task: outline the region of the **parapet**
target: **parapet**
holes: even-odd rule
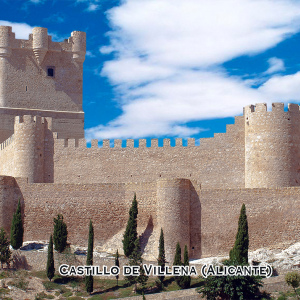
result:
[[[85,57],[86,49],[86,35],[84,32],[76,31],[72,32],[70,37],[62,42],[53,42],[52,37],[48,35],[47,28],[39,27],[33,28],[33,33],[29,35],[29,40],[17,39],[16,40],[15,35],[12,31],[12,27],[8,26],[0,26],[0,57],[10,57],[12,49],[31,49],[34,51],[38,64],[41,64],[47,52],[50,51],[57,52],[62,51],[73,52],[73,59],[77,62],[83,63]]]
[[[248,114],[257,112],[262,113],[267,112],[267,104],[265,103],[258,103],[254,105],[249,105],[244,107],[244,115],[248,115]],[[280,113],[284,112],[284,103],[280,102],[276,103],[272,103],[272,112],[280,112]],[[300,105],[296,104],[289,103],[288,106],[288,112],[298,112],[300,111],[299,106]]]

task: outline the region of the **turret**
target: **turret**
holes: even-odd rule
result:
[[[261,188],[259,187],[269,188],[289,186],[300,186],[300,117],[299,106],[296,104],[289,104],[288,111],[284,111],[284,103],[272,103],[272,111],[267,112],[267,105],[263,103],[245,107],[244,111],[245,125],[245,188]]]
[[[15,168],[14,173],[14,177],[23,177],[28,178],[28,182],[34,183],[39,182],[44,182],[44,141],[46,122],[42,118],[38,116],[34,117],[30,115],[23,116],[19,116],[15,117],[14,136],[14,152],[15,150],[14,160]]]
[[[157,203],[158,225],[164,230],[166,259],[171,262],[174,257],[177,242],[179,242],[183,250],[185,245],[187,245],[189,251],[190,243],[190,196],[191,184],[189,179],[160,179],[157,183]]]
[[[33,28],[33,51],[39,65],[43,62],[45,56],[48,50],[48,37],[47,28],[38,27],[34,27],[36,28]]]
[[[12,54],[11,53],[12,42],[14,38],[14,33],[12,33],[12,27],[8,26],[0,26],[0,57],[8,57]]]
[[[81,63],[83,63],[85,59],[86,47],[86,33],[84,32],[78,31],[74,31],[71,33],[72,41],[72,46],[73,58],[76,62]]]

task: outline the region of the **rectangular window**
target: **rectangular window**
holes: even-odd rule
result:
[[[52,77],[54,77],[54,67],[47,67],[47,76]]]

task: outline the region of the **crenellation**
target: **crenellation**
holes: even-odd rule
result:
[[[163,147],[170,147],[171,146],[170,143],[170,139],[163,139]]]
[[[194,147],[195,145],[195,138],[188,138],[187,142],[187,146],[190,147]]]
[[[182,146],[182,138],[176,138],[175,141],[175,145],[176,147],[181,146]]]
[[[290,112],[294,112],[299,113],[299,106],[298,104],[288,103],[288,111]]]
[[[98,140],[96,139],[92,139],[91,142],[91,148],[93,149],[97,149],[99,147],[98,142]]]
[[[255,105],[254,112],[258,113],[262,113],[267,111],[267,104],[265,103],[256,103]]]
[[[279,102],[277,103],[272,103],[272,112],[275,112],[280,113],[284,112],[284,103]]]
[[[151,148],[158,148],[158,140],[156,137],[155,139],[151,139]]]
[[[133,149],[134,147],[134,139],[127,139],[126,142],[126,148]]]
[[[115,139],[114,142],[114,148],[117,149],[121,149],[122,147],[122,139]]]
[[[147,147],[147,144],[146,141],[147,143],[146,139],[139,139],[139,148],[144,149]]]
[[[111,148],[110,145],[110,140],[109,139],[105,139],[104,138],[103,143],[102,149],[110,149]]]

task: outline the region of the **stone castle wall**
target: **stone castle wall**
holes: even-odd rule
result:
[[[55,139],[54,152],[54,182],[77,183],[148,181],[160,178],[187,178],[199,181],[203,187],[211,188],[228,187],[244,187],[244,168],[245,164],[244,157],[244,117],[235,117],[235,124],[227,126],[227,132],[216,134],[214,138],[206,138],[200,139],[200,146],[195,146],[195,139],[188,139],[188,147],[183,147],[180,139],[176,139],[177,145],[171,148],[169,140],[164,140],[164,147],[158,147],[157,139],[151,140],[151,147],[146,147],[146,140],[139,140],[139,147],[133,147],[133,140],[127,140],[127,147],[121,148],[121,140],[114,140],[114,147],[110,148],[108,140],[103,141],[103,148],[98,148],[98,141],[93,139],[91,148],[87,148],[85,140],[72,140]]]
[[[73,244],[87,247],[88,230],[89,218],[93,221],[95,233],[95,247],[113,252],[118,248],[122,253],[122,246],[121,242],[128,217],[128,213],[135,191],[138,199],[138,230],[148,258],[153,260],[157,257],[160,228],[164,228],[167,259],[172,261],[177,240],[183,248],[185,244],[189,245],[190,258],[196,258],[217,255],[226,255],[233,246],[237,229],[238,219],[242,203],[246,203],[249,227],[250,249],[256,249],[262,247],[282,247],[298,241],[300,222],[298,215],[300,207],[300,187],[293,187],[274,189],[200,189],[197,182],[179,179],[161,179],[156,182],[95,184],[62,184],[28,183],[26,179],[16,179],[9,177],[0,177],[0,189],[1,225],[9,230],[12,216],[19,198],[21,199],[25,229],[24,240],[48,240],[53,230],[53,219],[58,213],[62,213],[68,227],[68,241]],[[147,246],[150,242],[151,247]]]

